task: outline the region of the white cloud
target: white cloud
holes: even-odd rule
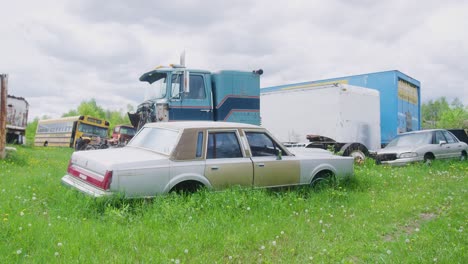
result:
[[[425,1],[424,4],[399,0],[393,1],[350,0],[273,2],[264,0],[250,1],[165,1],[93,1],[89,0],[71,1],[19,1],[2,3],[2,22],[0,26],[0,34],[4,36],[0,42],[0,72],[9,74],[9,93],[26,98],[30,103],[30,118],[43,115],[58,116],[78,106],[81,101],[95,98],[99,105],[112,110],[126,109],[127,104],[137,105],[143,96],[138,79],[141,74],[161,64],[177,63],[180,51],[187,50],[187,66],[215,71],[225,69],[251,70],[263,68],[262,87],[379,71],[397,69],[422,82],[422,101],[446,96],[450,99],[457,97],[468,106],[467,82],[465,76],[468,71],[468,37],[463,28],[468,5],[460,1]]]

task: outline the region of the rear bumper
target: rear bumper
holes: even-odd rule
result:
[[[100,189],[80,180],[80,179],[71,176],[67,174],[67,175],[63,176],[61,180],[61,183],[65,186],[73,188],[78,190],[81,192],[91,196],[96,197],[108,196],[113,194],[113,192],[107,191]]]

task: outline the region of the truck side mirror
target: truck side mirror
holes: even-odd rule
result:
[[[183,92],[185,93],[189,93],[190,91],[190,76],[189,71],[184,71],[183,74]]]

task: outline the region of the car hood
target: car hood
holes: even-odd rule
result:
[[[123,170],[148,167],[149,166],[156,166],[166,164],[170,161],[168,156],[144,149],[132,147],[125,147],[123,148],[114,148],[98,150],[82,151],[75,152],[72,154],[71,161],[73,164],[97,173],[104,174],[108,170]]]
[[[414,146],[394,146],[392,147],[386,147],[377,151],[377,155],[382,154],[397,153],[414,152],[415,148]]]

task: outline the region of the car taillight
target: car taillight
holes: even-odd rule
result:
[[[68,174],[73,175],[71,176],[79,177],[80,173],[80,172],[76,170],[74,166],[73,167],[72,162],[70,159],[69,164],[67,170]]]
[[[113,175],[112,171],[106,171],[104,178],[102,182],[102,189],[106,190],[109,189],[110,185],[112,181],[112,173]]]

